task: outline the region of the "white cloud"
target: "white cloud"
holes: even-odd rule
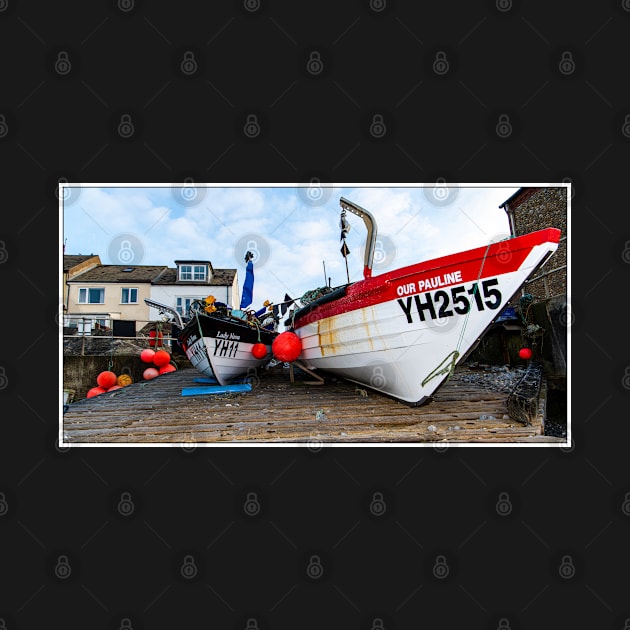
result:
[[[176,259],[209,259],[215,268],[237,268],[241,288],[245,277],[244,250],[238,242],[246,234],[253,234],[269,246],[269,257],[255,268],[254,305],[261,304],[265,299],[280,302],[286,293],[298,297],[325,282],[322,260],[334,286],[346,282],[345,262],[340,252],[339,199],[342,195],[364,207],[375,216],[380,236],[394,248],[393,267],[379,268],[375,273],[486,244],[509,231],[505,212],[497,207],[517,190],[513,187],[461,188],[450,205],[432,204],[431,189],[419,187],[391,188],[337,188],[324,206],[309,206],[295,188],[206,188],[199,204],[188,206],[179,202],[171,186],[156,188],[83,188],[76,202],[69,205],[64,211],[64,236],[67,240],[66,254],[99,254],[103,263],[109,263],[108,246],[112,239],[123,233],[135,235],[144,244],[145,254],[141,264],[173,266]],[[352,226],[346,241],[351,251],[348,261],[351,280],[362,278],[363,253],[366,231],[361,218],[349,213],[347,217]]]

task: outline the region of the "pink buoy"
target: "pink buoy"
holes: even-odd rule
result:
[[[158,370],[155,368],[148,368],[144,370],[143,374],[143,378],[146,380],[150,380],[158,376],[159,374]]]

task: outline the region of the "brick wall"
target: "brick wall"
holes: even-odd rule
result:
[[[534,231],[549,227],[555,227],[561,230],[561,240],[557,250],[544,266],[534,273],[533,278],[523,286],[524,292],[531,294],[538,300],[567,294],[567,216],[568,212],[567,203],[567,188],[561,187],[552,187],[548,188],[525,188],[508,203],[508,208],[514,219],[515,237]]]

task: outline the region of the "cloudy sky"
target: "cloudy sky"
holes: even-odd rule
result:
[[[175,186],[171,184],[126,187],[94,184],[68,187],[61,195],[61,232],[66,254],[98,254],[103,264],[166,265],[173,268],[175,260],[210,260],[214,268],[237,268],[241,290],[245,275],[244,255],[248,249],[254,252],[255,281],[253,306],[257,308],[267,299],[279,303],[286,293],[296,298],[330,280],[333,287],[347,282],[345,262],[340,252],[339,199],[343,196],[370,211],[377,220],[378,233],[373,274],[486,244],[510,235],[505,211],[497,207],[519,189],[517,185],[476,186],[396,185],[351,185],[320,186],[315,183],[306,186],[286,185]],[[348,212],[347,219],[351,226],[346,242],[349,249],[348,266],[351,281],[361,280],[366,229],[360,218]]]

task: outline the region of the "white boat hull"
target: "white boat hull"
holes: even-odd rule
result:
[[[480,337],[536,268],[556,249],[559,231],[549,229],[550,239],[531,245],[534,240],[522,237],[483,248],[394,271],[350,285],[344,298],[315,305],[295,321],[295,331],[302,341],[301,361],[309,368],[324,370],[411,404],[423,404],[447,378],[457,364],[473,349]]]
[[[219,385],[225,385],[239,378],[257,377],[257,369],[269,362],[272,356],[271,351],[271,346],[266,346],[268,354],[262,359],[256,359],[251,352],[254,344],[243,342],[224,344],[215,338],[205,337],[195,341],[192,345],[187,348],[186,353],[191,363],[199,372],[208,377],[216,379]]]
[[[185,326],[179,338],[183,348],[192,365],[206,377],[213,378],[222,386],[240,378],[256,377],[257,369],[267,364],[272,358],[271,344],[276,334],[265,330],[260,331],[243,323],[211,317],[199,316],[199,322],[194,318]],[[252,355],[252,348],[257,343],[262,343],[268,352],[261,360]]]

